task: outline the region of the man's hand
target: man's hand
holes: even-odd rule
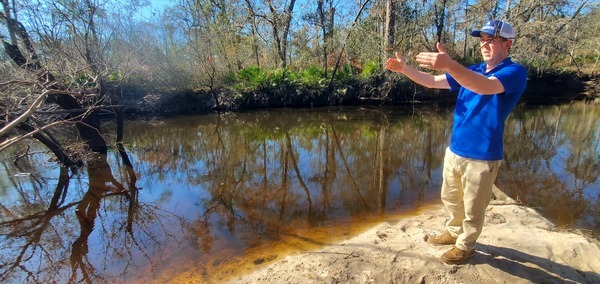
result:
[[[389,58],[385,65],[385,68],[393,72],[403,72],[404,68],[405,68],[406,64],[404,60],[400,58],[398,52],[395,52],[395,58]]]
[[[436,46],[439,52],[422,52],[417,55],[416,60],[419,64],[419,68],[420,67],[436,70],[442,70],[447,71],[451,66],[455,62],[450,57],[445,51],[439,41]]]

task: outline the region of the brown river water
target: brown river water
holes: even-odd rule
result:
[[[193,282],[218,282],[237,273],[248,272],[290,252],[314,249],[355,235],[379,222],[417,214],[432,205],[440,204],[439,195],[443,154],[448,144],[452,118],[451,111],[414,108],[343,107],[310,109],[278,109],[236,113],[199,115],[147,121],[127,121],[125,127],[125,145],[132,167],[125,166],[117,151],[112,149],[107,156],[90,159],[86,168],[76,172],[59,167],[40,145],[18,146],[0,158],[0,283],[163,283],[173,279],[189,279]],[[505,157],[496,185],[510,196],[537,210],[560,227],[580,229],[596,235],[600,234],[600,104],[573,103],[566,105],[516,109],[508,119],[505,130]],[[107,141],[113,141],[114,125],[106,124]],[[13,161],[27,150],[31,155]]]

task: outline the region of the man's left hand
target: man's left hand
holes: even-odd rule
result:
[[[419,63],[419,67],[421,67],[436,70],[444,70],[448,69],[451,65],[453,61],[450,57],[445,51],[439,41],[436,45],[438,52],[423,52],[419,53],[416,57],[416,61]]]

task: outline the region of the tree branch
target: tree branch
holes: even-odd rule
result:
[[[32,115],[38,109],[42,106],[50,90],[45,90],[41,95],[36,98],[30,107],[22,114],[19,117],[8,124],[1,129],[0,130],[0,137],[3,137],[5,135],[19,124],[24,121]]]
[[[26,138],[28,138],[36,134],[56,125],[58,125],[66,123],[71,123],[68,121],[58,121],[45,125],[44,126],[26,134],[18,137],[14,137],[0,143],[0,152],[4,150],[10,146]]]

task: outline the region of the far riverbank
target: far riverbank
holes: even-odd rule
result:
[[[455,101],[456,95],[447,91],[426,89],[408,82],[400,76],[383,73],[366,79],[349,79],[334,83],[330,88],[327,84],[312,86],[289,82],[279,85],[260,86],[253,88],[219,87],[190,90],[145,90],[134,87],[121,86],[118,91],[121,103],[128,118],[142,118],[165,117],[225,111],[240,111],[252,109],[277,108],[283,107],[294,108],[307,108],[327,106],[356,105],[396,105],[421,106],[433,108],[451,106]],[[571,101],[597,101],[600,97],[599,76],[551,75],[538,78],[530,78],[526,91],[520,101],[521,104],[534,105],[542,105],[559,104]]]

